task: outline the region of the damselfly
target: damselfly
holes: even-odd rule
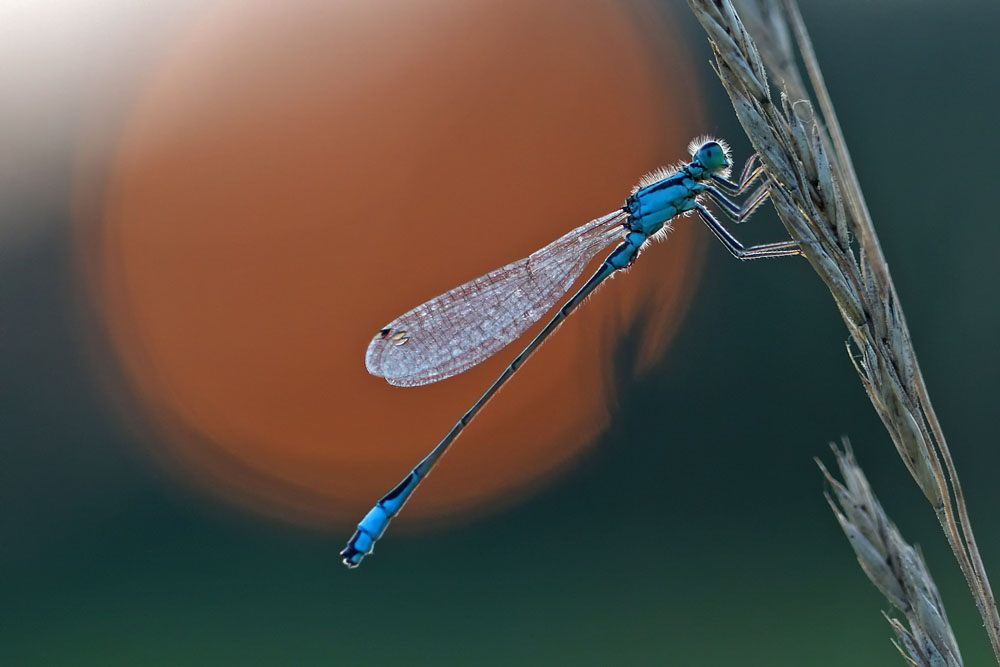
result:
[[[761,178],[763,169],[752,155],[737,182],[729,180],[731,165],[729,149],[723,141],[701,138],[690,143],[691,161],[671,169],[663,168],[644,177],[621,208],[572,231],[529,256],[481,276],[432,299],[394,320],[378,332],[367,349],[366,364],[369,372],[399,386],[415,386],[435,382],[464,371],[497,353],[548,312],[575,282],[591,258],[618,239],[619,243],[592,277],[558,310],[547,324],[415,468],[368,512],[340,555],[346,566],[354,568],[367,556],[409,497],[471,420],[540,345],[586,297],[615,272],[629,267],[649,241],[667,236],[673,219],[694,210],[732,254],[741,260],[801,254],[798,243],[790,241],[744,247],[704,205],[709,200],[736,223],[745,221],[770,195],[765,181],[740,205],[728,197],[742,194]]]

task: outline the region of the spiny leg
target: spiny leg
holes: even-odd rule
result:
[[[738,183],[743,190],[747,189],[754,182],[764,173],[764,168],[762,164],[756,164],[759,159],[759,154],[753,153],[748,158],[741,173]]]
[[[774,257],[800,255],[801,251],[798,242],[791,241],[772,243],[746,247],[741,243],[718,221],[704,205],[696,202],[695,207],[702,219],[719,239],[734,256],[742,260],[756,259],[766,257]]]
[[[735,183],[716,174],[711,174],[711,179],[721,188],[731,195],[737,195],[741,194],[746,190],[764,173],[764,169],[762,165],[755,165],[758,155],[753,153],[747,161],[741,173],[739,181]]]
[[[768,184],[764,183],[753,194],[744,201],[742,205],[738,205],[712,186],[706,186],[703,192],[722,207],[723,212],[736,223],[741,223],[751,216],[754,212],[769,196]]]

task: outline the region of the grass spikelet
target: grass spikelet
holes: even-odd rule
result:
[[[860,565],[870,580],[906,618],[907,625],[886,615],[897,637],[897,647],[911,665],[926,667],[938,666],[959,667],[963,664],[957,643],[935,584],[919,551],[907,543],[883,510],[854,456],[849,444],[845,439],[843,451],[831,444],[844,482],[837,481],[817,459],[818,464],[832,489],[826,496],[835,515],[857,556]]]
[[[974,536],[957,471],[925,385],[897,294],[813,48],[794,0],[746,0],[739,5],[757,34],[751,34],[730,0],[689,0],[689,5],[706,32],[715,55],[714,67],[730,98],[738,118],[769,176],[772,203],[790,235],[801,243],[805,257],[828,288],[850,334],[849,356],[875,409],[879,415],[908,471],[931,505],[974,598],[996,655],[1000,660],[1000,615]],[[777,104],[771,99],[765,66],[783,91]],[[897,635],[903,647],[912,639],[921,647],[920,637]],[[799,57],[805,65],[806,77],[797,70]]]

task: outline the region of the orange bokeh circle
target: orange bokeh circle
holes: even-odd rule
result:
[[[365,373],[363,354],[372,333],[400,313],[455,284],[529,253],[567,231],[620,205],[640,173],[683,156],[696,110],[695,92],[677,53],[664,53],[668,30],[657,16],[638,17],[612,2],[504,0],[425,2],[376,3],[225,3],[198,18],[145,79],[113,148],[99,221],[86,245],[100,314],[126,383],[162,434],[171,458],[208,488],[259,510],[302,522],[355,519],[435,443],[514,355],[512,349],[456,378],[428,387],[401,390]],[[697,257],[691,225],[681,225],[669,243],[648,252],[626,278],[613,280],[557,333],[470,427],[407,509],[407,517],[427,517],[510,501],[514,492],[555,472],[605,426],[610,357],[617,335],[643,321],[636,340],[640,365],[657,358],[686,299]]]

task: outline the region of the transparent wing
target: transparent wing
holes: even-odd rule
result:
[[[366,365],[370,373],[383,377],[391,384],[399,386],[414,386],[432,383],[462,372],[490,357],[517,338],[550,310],[575,282],[587,264],[597,253],[622,236],[621,225],[627,214],[620,210],[590,222],[572,231],[527,257],[483,275],[438,296],[411,310],[387,325],[374,337],[367,350]]]

